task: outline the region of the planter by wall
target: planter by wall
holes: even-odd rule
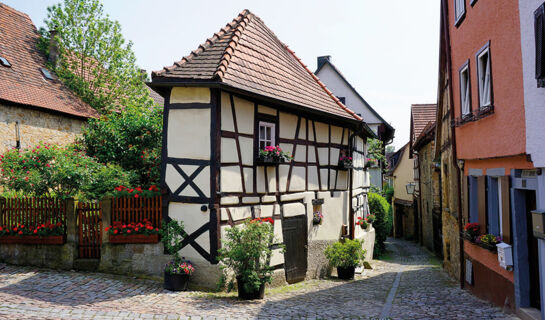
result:
[[[338,169],[341,170],[347,170],[353,168],[353,166],[352,162],[340,161],[338,165]]]
[[[36,244],[57,245],[63,245],[66,241],[66,236],[61,235],[59,236],[28,236],[4,236],[0,237],[0,244]]]
[[[346,280],[353,279],[354,277],[355,271],[355,267],[337,267],[337,271],[338,277],[339,279]]]
[[[238,297],[242,299],[249,300],[262,299],[264,298],[265,290],[265,283],[262,283],[258,291],[247,292],[244,287],[244,283],[239,276],[238,278],[237,276],[237,281]]]
[[[167,272],[164,272],[164,288],[171,291],[186,291],[189,282],[190,276],[186,274],[171,274]]]
[[[281,163],[285,163],[284,159],[276,159],[272,157],[258,157],[256,160],[256,164],[259,166],[275,166]]]
[[[142,234],[137,234],[133,235],[109,235],[109,242],[115,244],[136,244],[140,243],[145,244],[152,243],[150,244],[157,243],[158,243],[159,239],[159,235],[157,234],[148,235]]]

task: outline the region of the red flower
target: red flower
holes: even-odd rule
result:
[[[134,195],[135,198],[139,198],[139,195],[137,194]]]
[[[118,232],[117,228],[115,231],[114,229],[114,234],[117,234]]]
[[[21,231],[18,232],[19,236],[20,235],[24,233]]]
[[[37,230],[34,230],[33,233],[36,234],[37,232]]]
[[[131,230],[129,229],[128,228],[127,233],[131,233]]]

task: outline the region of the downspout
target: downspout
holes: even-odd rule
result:
[[[416,215],[419,216],[418,226],[418,230],[417,237],[418,235],[420,245],[423,245],[422,221],[423,213],[423,206],[422,195],[423,191],[422,184],[422,166],[421,162],[422,162],[419,154],[417,154],[418,164],[419,186],[418,203],[419,201],[419,214]]]
[[[461,236],[463,230],[462,225],[462,192],[461,188],[462,180],[462,174],[458,165],[457,160],[455,127],[451,125],[451,132],[452,158],[453,164],[456,170],[458,182],[457,186],[458,218],[459,239],[460,287],[464,288],[465,271],[464,264],[464,247],[463,239]],[[447,63],[448,67],[447,69],[448,75],[449,94],[450,114],[451,120],[452,122],[455,118],[453,97],[452,78],[452,69],[450,43],[449,25],[448,14],[448,4],[446,0],[442,0],[442,16],[445,35]]]
[[[355,223],[354,219],[353,200],[353,172],[354,168],[353,167],[349,169],[349,225],[349,233],[350,239],[354,239],[355,237]],[[349,136],[349,153],[352,157],[353,155],[353,138],[359,133],[355,131],[354,133]]]

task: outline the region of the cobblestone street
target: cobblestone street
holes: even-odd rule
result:
[[[172,293],[164,290],[159,282],[92,273],[60,272],[51,270],[0,265],[0,319],[124,319],[128,318],[163,319],[220,319],[263,318],[267,319],[290,318],[317,318],[326,319],[339,318],[374,319],[381,318],[404,319],[513,319],[513,317],[459,289],[456,282],[450,280],[428,253],[413,243],[389,239],[388,248],[391,252],[385,261],[373,261],[374,269],[368,271],[354,281],[344,282],[333,280],[314,280],[293,286],[273,289],[267,293],[265,300],[253,302],[240,301],[233,297],[220,297],[197,292]]]

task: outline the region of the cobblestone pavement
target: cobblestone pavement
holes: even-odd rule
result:
[[[459,289],[433,261],[430,255],[413,243],[390,239],[387,248],[392,251],[389,261],[373,261],[374,268],[353,281],[345,282],[334,280],[314,280],[288,287],[275,289],[262,301],[240,301],[232,297],[221,297],[195,292],[172,293],[163,290],[159,282],[93,273],[62,272],[43,269],[0,265],[0,319],[126,319],[130,318],[159,319],[239,319],[249,318],[272,319],[332,319],[336,318],[351,319],[376,319],[381,318],[404,319],[517,319]]]

